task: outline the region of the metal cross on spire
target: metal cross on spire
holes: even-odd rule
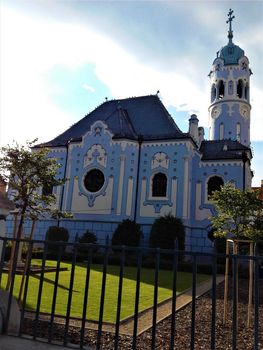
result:
[[[228,34],[229,42],[232,42],[233,35],[232,26],[232,22],[235,17],[236,16],[232,16],[233,14],[233,10],[231,9],[229,9],[228,17],[228,21],[227,19],[226,23],[229,23],[229,29]]]

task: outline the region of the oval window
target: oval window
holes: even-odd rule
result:
[[[91,169],[86,175],[84,179],[84,184],[86,189],[90,192],[97,192],[103,187],[105,179],[104,180],[104,175],[101,170],[95,169]]]

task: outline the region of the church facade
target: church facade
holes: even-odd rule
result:
[[[182,219],[186,229],[186,250],[210,251],[212,245],[208,237],[211,226],[209,218],[214,214],[214,208],[210,200],[211,193],[225,183],[230,181],[236,188],[250,188],[252,176],[250,165],[252,155],[250,147],[250,98],[249,93],[251,72],[248,59],[242,49],[233,43],[233,34],[231,24],[233,18],[230,10],[229,20],[228,43],[217,54],[209,74],[211,87],[211,93],[209,111],[209,139],[205,140],[203,127],[199,126],[197,115],[192,115],[189,120],[189,130],[185,133],[181,131],[157,95],[153,95],[106,101],[82,119],[56,138],[41,145],[49,148],[51,157],[56,158],[60,165],[57,177],[66,179],[65,185],[52,189],[57,199],[57,207],[62,210],[71,212],[75,218],[61,221],[59,225],[68,228],[72,239],[76,234],[81,235],[88,229],[96,234],[99,242],[105,243],[106,236],[110,239],[119,222],[125,219],[134,220],[141,225],[144,235],[142,244],[147,245],[151,226],[157,217],[170,213]],[[43,240],[48,227],[57,223],[51,220],[37,221],[35,238]]]

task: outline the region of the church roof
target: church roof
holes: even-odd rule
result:
[[[240,142],[232,140],[212,140],[210,141],[202,141],[199,151],[202,153],[202,160],[213,160],[236,159],[242,159],[243,157],[243,151],[247,151],[251,152],[250,148],[247,147],[241,144]]]
[[[91,125],[98,120],[105,122],[115,138],[125,138],[137,140],[139,136],[143,136],[143,140],[155,140],[181,138],[190,138],[190,134],[181,132],[177,125],[164,106],[157,95],[149,95],[147,96],[135,97],[117,100],[111,100],[103,103],[94,110],[64,132],[49,142],[40,145],[42,146],[53,147],[66,145],[69,141],[80,140],[85,133],[90,130]]]

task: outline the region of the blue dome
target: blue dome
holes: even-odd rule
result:
[[[219,58],[223,59],[225,63],[225,65],[238,64],[239,59],[242,57],[244,57],[244,50],[242,50],[239,46],[232,44],[234,43],[229,42],[226,46],[222,47],[220,51],[219,52]]]

